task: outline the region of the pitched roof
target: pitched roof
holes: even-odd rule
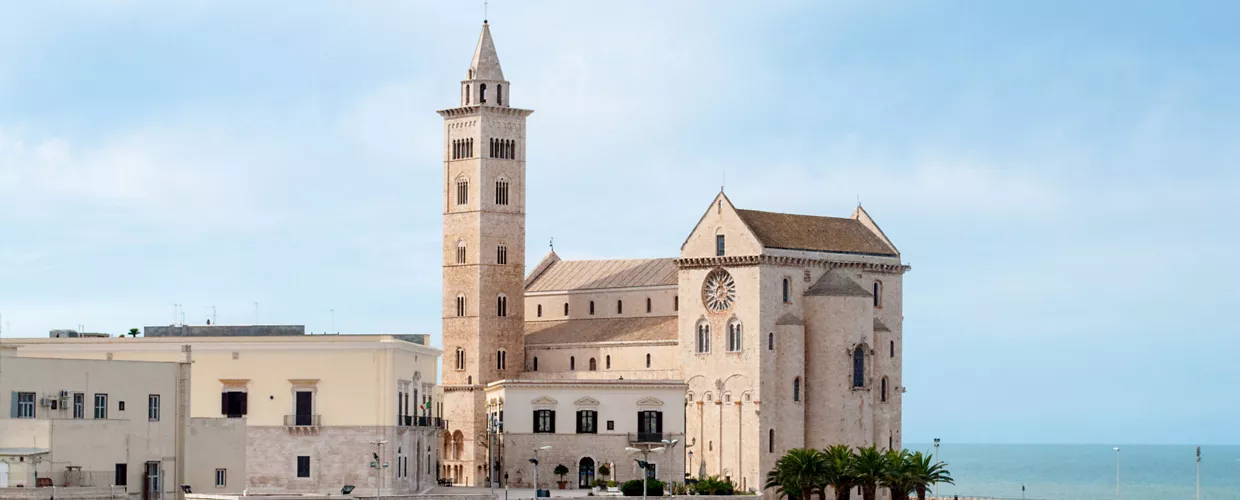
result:
[[[661,317],[649,317],[578,319],[558,321],[534,321],[525,323],[525,345],[538,345],[593,342],[621,342],[675,340],[677,336],[677,316],[663,316]]]
[[[873,297],[872,293],[861,286],[838,270],[832,270],[823,274],[804,294],[807,296],[840,296],[863,297]]]
[[[532,275],[526,286],[526,292],[574,290],[675,285],[677,281],[677,268],[673,259],[637,259],[635,260],[604,260],[558,261],[552,262],[536,276]]]
[[[490,33],[489,25],[484,22],[478,43],[470,65],[471,75],[468,79],[491,80],[504,80],[494,43]]]
[[[897,252],[881,238],[856,219],[790,214],[737,209],[737,213],[765,248],[773,248],[890,256],[898,256]]]

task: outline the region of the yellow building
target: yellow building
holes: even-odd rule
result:
[[[216,336],[239,328],[224,326],[177,327],[170,333],[167,327],[149,327],[144,338],[81,338],[5,339],[3,343],[18,346],[17,356],[28,357],[156,361],[177,361],[185,344],[192,348],[190,416],[196,419],[236,419],[244,421],[244,450],[212,442],[194,442],[186,476],[214,479],[215,491],[338,491],[345,485],[354,485],[361,491],[382,487],[386,495],[421,491],[435,484],[438,431],[444,426],[433,400],[439,350],[426,345],[426,335],[261,335]],[[229,472],[219,478],[220,469],[244,471],[243,478]]]

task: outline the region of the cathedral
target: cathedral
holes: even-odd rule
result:
[[[688,232],[676,258],[573,261],[548,252],[525,274],[526,121],[533,111],[513,106],[514,88],[505,78],[488,25],[485,21],[455,107],[438,111],[444,120],[443,321],[442,414],[446,421],[438,475],[454,484],[484,486],[490,479],[516,487],[590,487],[598,480],[626,481],[643,475],[681,483],[688,477],[718,476],[734,483],[738,490],[761,491],[764,475],[787,449],[839,444],[901,448],[902,275],[909,270],[893,243],[860,205],[847,218],[788,214],[738,208],[723,192],[704,202],[702,217]],[[635,458],[652,464],[639,470]],[[569,474],[552,473],[561,464]]]

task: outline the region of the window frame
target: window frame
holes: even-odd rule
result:
[[[583,409],[576,412],[577,418],[577,425],[576,434],[598,434],[598,410]]]
[[[312,477],[311,460],[310,456],[300,455],[296,457],[296,478],[308,478]]]
[[[30,419],[36,418],[37,414],[37,394],[34,392],[16,392],[17,397],[16,401],[17,405],[13,413],[15,418]]]
[[[108,394],[104,393],[94,393],[94,406],[93,419],[107,419]]]
[[[160,421],[160,412],[161,414],[160,402],[161,398],[159,394],[148,394],[148,421]]]
[[[223,468],[215,468],[215,488],[222,488],[227,487],[227,469]]]
[[[716,257],[726,256],[726,242],[725,235],[721,234],[716,234],[716,240],[715,238],[716,248]]]
[[[540,434],[555,434],[555,410],[547,409],[534,409],[533,433]]]

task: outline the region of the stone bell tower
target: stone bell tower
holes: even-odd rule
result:
[[[511,86],[503,74],[488,25],[485,21],[466,77],[460,84],[460,106],[437,112],[444,118],[443,325],[444,358],[443,363],[444,416],[448,420],[440,475],[463,485],[483,485],[487,474],[486,424],[488,411],[483,390],[489,382],[511,377],[524,369],[523,325],[525,249],[525,120],[533,111],[510,107]]]

